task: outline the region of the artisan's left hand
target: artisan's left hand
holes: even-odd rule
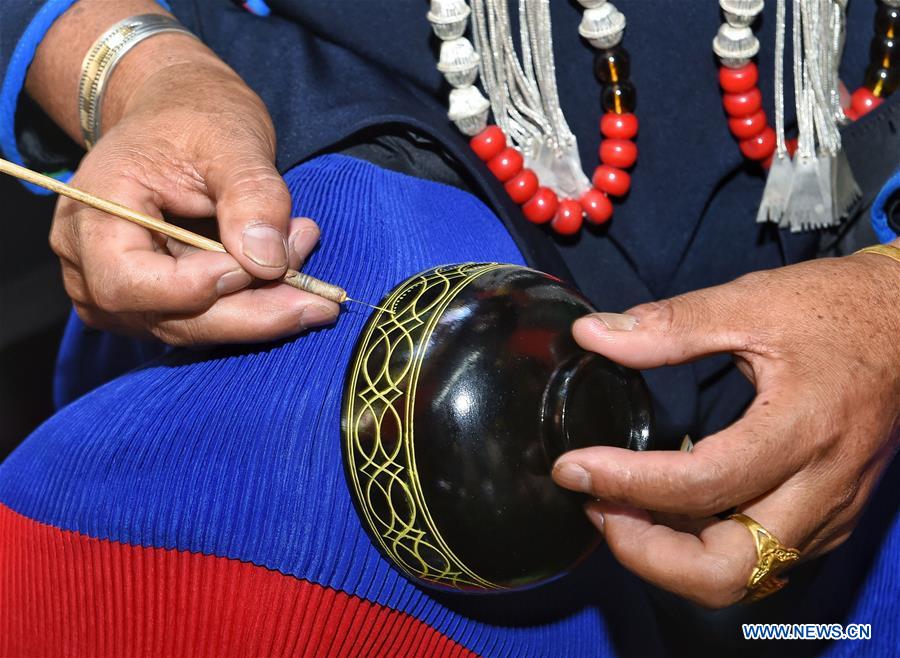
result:
[[[600,500],[587,505],[589,518],[601,529],[613,554],[624,566],[654,584],[708,607],[725,607],[742,599],[757,556],[751,535],[741,523],[714,515],[735,508],[754,519],[787,546],[799,549],[804,560],[831,551],[849,537],[875,485],[900,445],[900,264],[880,254],[861,254],[839,259],[821,260],[745,276],[731,283],[631,309],[626,315],[598,314],[578,320],[572,331],[580,345],[630,367],[645,368],[681,363],[719,352],[732,352],[739,368],[756,385],[757,397],[742,419],[728,428],[697,443],[692,453],[654,451],[642,453],[604,446],[568,452],[555,465],[554,478],[561,486],[588,493]]]

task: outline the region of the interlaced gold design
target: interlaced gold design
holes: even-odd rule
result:
[[[394,313],[376,312],[364,330],[349,375],[344,404],[343,437],[348,476],[364,521],[377,539],[382,550],[402,569],[412,576],[444,586],[461,589],[495,589],[499,586],[478,576],[457,557],[444,540],[426,505],[416,467],[413,416],[417,380],[432,332],[445,309],[465,286],[484,273],[504,266],[499,264],[466,264],[439,268],[409,279],[380,305]]]
[[[747,585],[749,601],[757,601],[783,588],[788,583],[787,579],[777,578],[778,574],[791,564],[799,559],[800,555],[798,550],[786,547],[776,538],[758,523],[748,516],[743,514],[732,514],[729,519],[739,522],[747,528],[753,537],[758,557],[758,561],[751,574]]]

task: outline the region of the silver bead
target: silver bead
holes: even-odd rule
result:
[[[457,88],[467,87],[473,84],[477,78],[480,57],[469,40],[464,37],[442,42],[439,61],[437,67],[439,71],[443,73],[449,84]]]
[[[594,9],[599,7],[604,4],[608,0],[578,0],[579,4],[586,9]]]
[[[612,48],[621,41],[626,25],[625,15],[616,8],[611,2],[607,2],[596,8],[586,9],[579,27],[579,34],[590,42],[593,47],[600,49]]]
[[[483,130],[486,126],[490,103],[474,85],[468,87],[453,89],[450,93],[450,98],[448,118],[455,123],[458,129],[465,135],[474,136]]]
[[[452,40],[461,37],[466,31],[468,19],[471,10],[465,0],[431,0],[430,10],[427,14],[427,18],[437,36],[443,40]]]
[[[713,42],[713,50],[726,66],[736,67],[740,65],[735,62],[741,60],[748,60],[756,55],[759,50],[759,41],[755,36],[752,29],[748,27],[737,27],[724,23],[720,28]]]
[[[756,19],[763,9],[765,0],[718,0],[727,23],[734,27],[748,27],[753,24]]]

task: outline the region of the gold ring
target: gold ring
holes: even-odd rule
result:
[[[799,559],[800,553],[797,549],[785,547],[779,540],[749,516],[740,513],[730,515],[728,518],[742,524],[750,531],[755,543],[758,559],[747,583],[748,597],[749,602],[757,601],[783,588],[788,583],[787,579],[779,578],[778,574],[791,564]]]

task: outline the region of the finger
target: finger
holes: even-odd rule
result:
[[[577,342],[585,349],[599,353],[617,362],[632,368],[649,368],[681,363],[714,353],[749,350],[753,345],[753,338],[747,327],[739,328],[740,310],[739,288],[732,286],[720,286],[633,308],[625,314],[596,313],[583,317],[573,324],[573,334]]]
[[[288,240],[289,267],[299,270],[318,243],[320,235],[319,227],[313,220],[306,218],[295,218],[291,220],[290,234]]]
[[[734,604],[744,597],[748,578],[756,559],[754,546],[746,529],[732,521],[712,522],[699,536],[677,531],[664,525],[654,523],[648,512],[634,508],[598,501],[589,504],[586,509],[589,517],[601,531],[614,557],[626,568],[650,583],[705,606],[717,608]]]
[[[90,296],[96,305],[106,312],[198,313],[210,307],[220,296],[231,293],[248,285],[252,279],[229,254],[198,251],[176,258],[168,254],[153,250],[153,241],[148,231],[140,227],[119,221],[108,221],[104,219],[90,227],[91,237],[83,241],[82,258],[84,277]]]
[[[677,531],[667,526],[654,523],[647,512],[603,501],[595,501],[586,507],[590,519],[601,529],[612,553],[625,567],[654,584],[708,607],[721,608],[735,603],[745,596],[750,575],[758,560],[753,537],[744,525],[733,520],[709,519],[709,523],[697,535]],[[748,515],[788,548],[803,545],[821,522],[820,515],[810,511],[808,504],[815,498],[817,490],[798,477],[741,509],[742,513]]]
[[[806,443],[789,440],[800,435],[799,420],[791,411],[791,400],[785,397],[770,404],[758,399],[744,417],[732,426],[697,443],[692,452],[660,451],[638,452],[614,447],[595,447],[576,450],[562,455],[554,465],[553,478],[560,486],[589,494],[594,497],[661,512],[705,516],[721,512],[769,491],[795,474],[808,457]]]
[[[251,148],[246,154],[235,157],[231,153],[215,158],[205,173],[208,188],[216,203],[216,213],[222,241],[229,253],[233,254],[243,268],[258,278],[270,280],[281,277],[288,266],[287,239],[290,218],[291,200],[287,187],[268,156]]]
[[[173,317],[161,319],[153,328],[154,334],[166,343],[174,345],[265,342],[295,335],[310,328],[331,324],[337,318],[339,311],[338,305],[282,284],[272,284],[261,288],[245,290],[220,299],[205,312],[195,317]]]

